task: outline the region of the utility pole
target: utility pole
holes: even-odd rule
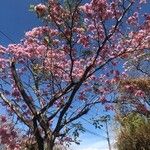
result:
[[[106,129],[106,137],[108,144],[108,146],[109,150],[111,150],[110,136],[109,134],[108,123],[109,119],[110,121],[110,116],[108,115],[104,116],[102,116],[100,120],[101,122],[105,123]]]
[[[109,150],[111,150],[110,138],[109,133],[108,124],[108,120],[107,118],[105,122],[106,126],[106,129],[107,139]]]

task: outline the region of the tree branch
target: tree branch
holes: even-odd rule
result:
[[[16,114],[19,119],[30,128],[34,129],[33,128],[33,124],[28,120],[24,118],[22,114],[17,107],[12,104],[4,95],[5,94],[0,93],[0,97],[5,103],[7,105],[12,109],[13,109],[13,110]]]

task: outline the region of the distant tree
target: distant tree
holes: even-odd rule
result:
[[[134,77],[138,77],[140,76],[148,78],[149,77],[150,79],[150,49],[145,49],[145,51],[141,52],[138,51],[133,55],[127,59],[125,65],[124,63],[124,68],[125,68],[127,73],[131,76]]]
[[[118,150],[149,150],[150,148],[150,119],[146,117],[136,113],[129,113],[129,114],[123,117],[120,117],[118,120],[121,126],[118,132],[117,141],[117,146]]]
[[[144,77],[142,78],[134,78],[136,79],[130,78],[120,81],[120,84],[118,88],[119,93],[118,95],[116,107],[117,111],[119,111],[120,114],[125,115],[129,113],[130,112],[135,112],[141,114],[142,114],[147,117],[150,117],[150,78],[146,77],[144,79]]]
[[[117,82],[117,97],[115,102],[116,118],[118,123],[117,146],[118,150],[149,150],[150,148],[150,42],[146,43],[142,43],[142,40],[143,36],[138,36],[144,31],[147,35],[146,31],[149,25],[148,21],[145,21],[145,23],[141,28],[136,34],[133,31],[130,35],[134,37],[134,40],[138,38],[141,42],[140,41],[139,45],[143,45],[144,49],[144,51],[138,51],[140,50],[134,51],[131,55],[124,59],[125,61],[124,66],[125,70],[125,74],[126,73],[124,77],[120,78],[119,82]],[[145,17],[149,20],[150,16],[146,14],[145,13]],[[148,41],[150,41],[150,40],[147,36]]]
[[[50,0],[46,3],[33,6],[34,10],[45,25],[40,27],[37,27],[26,33],[24,39],[18,44],[11,44],[6,48],[0,45],[0,98],[2,105],[6,107],[6,112],[20,120],[19,126],[24,129],[29,133],[33,140],[37,142],[37,150],[53,150],[55,143],[66,143],[76,142],[80,132],[84,131],[83,124],[78,120],[85,115],[97,104],[103,104],[107,110],[113,109],[108,95],[112,92],[111,83],[118,80],[119,73],[118,68],[119,60],[126,58],[133,54],[137,51],[141,52],[148,48],[150,29],[150,17],[143,18],[147,24],[144,29],[138,22],[138,17],[142,17],[138,12],[145,0],[133,1],[135,0],[114,0],[110,1],[104,0],[91,0],[87,2],[80,0],[67,0],[63,1],[54,0]],[[109,105],[107,102],[108,97]]]
[[[148,67],[146,62],[142,66],[141,64],[141,59],[138,58],[136,61],[132,59],[130,59],[130,65],[128,59],[128,65],[128,77],[124,79],[119,82],[118,90],[118,94],[116,106],[116,116],[117,120],[119,123],[117,137],[117,146],[118,150],[149,150],[150,148],[150,81]],[[143,61],[149,61],[149,59],[147,59]],[[129,69],[130,68],[132,68],[132,70]],[[149,57],[144,57],[147,58]]]

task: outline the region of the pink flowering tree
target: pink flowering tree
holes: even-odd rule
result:
[[[130,32],[129,37],[133,39],[132,42],[132,48],[133,46],[136,50],[134,53],[127,58],[125,64],[124,62],[124,67],[126,72],[129,76],[136,77],[144,77],[149,78],[150,76],[150,15],[148,14],[144,14],[145,20],[144,24],[141,26],[138,25],[139,30],[137,31],[139,32]]]
[[[7,119],[6,116],[2,115],[0,117],[0,140],[1,146],[7,149],[8,150],[17,150],[21,148],[22,138],[20,133],[19,135],[19,129],[18,131],[15,127],[15,123],[14,125],[11,120]]]
[[[144,14],[145,20],[144,24],[136,27],[139,28],[138,32],[130,32],[128,37],[132,38],[132,42],[130,47],[127,48],[134,49],[132,48],[137,49],[129,57],[125,59],[126,61],[124,64],[125,71],[126,73],[126,77],[122,80],[121,80],[119,85],[118,87],[119,93],[118,102],[119,106],[119,110],[122,114],[126,115],[130,112],[134,112],[139,113],[149,118],[150,114],[150,86],[149,88],[150,82],[150,32],[150,15],[148,14]]]
[[[119,94],[117,106],[117,111],[118,115],[124,116],[128,114],[133,112],[136,113],[143,115],[148,118],[149,118],[150,114],[150,92],[149,94],[150,89],[149,85],[150,83],[150,79],[148,78],[134,78],[136,79],[130,78],[128,78],[120,82],[119,89]]]
[[[140,7],[147,2],[142,0],[138,1],[130,0],[112,0],[111,2],[106,0],[92,0],[86,3],[81,0],[74,1],[70,0],[59,1],[57,0],[50,0],[45,4],[38,4],[33,8],[39,18],[43,21],[44,25],[39,27],[34,28],[30,31],[26,32],[24,39],[18,44],[11,44],[6,47],[0,46],[0,82],[0,99],[2,104],[10,115],[17,117],[26,128],[37,143],[38,150],[52,150],[55,143],[75,142],[79,131],[83,131],[82,125],[79,120],[83,116],[90,112],[93,106],[103,104],[107,110],[112,109],[111,100],[108,96],[113,92],[111,84],[119,80],[120,73],[118,69],[119,60],[126,58],[137,50],[140,34],[135,41],[133,37],[136,33],[131,34],[132,26],[137,27]],[[145,48],[143,43],[140,43],[140,49],[142,52]],[[143,38],[145,39],[146,33]]]

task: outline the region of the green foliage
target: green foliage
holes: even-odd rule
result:
[[[119,121],[121,125],[120,132],[119,130],[117,141],[117,146],[118,150],[150,150],[150,119],[147,118],[141,115],[134,113],[130,113],[132,114],[129,114],[125,117],[120,118]]]
[[[35,10],[34,11],[35,5],[30,5],[29,7],[29,11],[34,12]]]
[[[101,126],[101,121],[98,119],[93,119],[93,125],[95,126],[96,130],[97,128],[100,129],[104,126],[102,124]]]
[[[93,124],[96,129],[98,128],[99,129],[103,128],[104,125],[102,124],[107,122],[110,121],[110,115],[105,115],[97,118],[92,118],[92,120]]]
[[[85,131],[85,130],[82,125],[81,123],[76,123],[78,124],[74,124],[72,125],[76,128],[75,129],[73,132],[74,142],[79,145],[80,143],[81,142],[77,140],[80,134],[80,133],[84,133]]]

